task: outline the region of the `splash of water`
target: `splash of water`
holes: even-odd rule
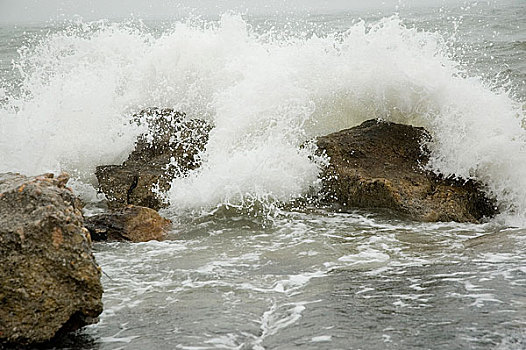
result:
[[[204,165],[184,178],[175,178],[167,195],[175,212],[223,205],[243,207],[263,202],[269,205],[290,200],[316,188],[322,159],[313,157],[313,146],[299,147],[313,137],[356,125],[364,120],[377,117],[427,127],[433,135],[431,169],[444,173],[482,180],[490,193],[496,196],[502,209],[519,223],[526,217],[526,134],[522,126],[525,116],[521,106],[506,93],[476,77],[468,77],[448,53],[448,45],[439,34],[407,28],[398,17],[385,18],[371,25],[359,21],[344,32],[317,37],[258,34],[238,15],[223,15],[220,21],[197,24],[193,22],[177,23],[157,37],[141,26],[82,23],[44,38],[33,49],[23,50],[17,66],[22,76],[20,95],[4,91],[5,101],[0,110],[0,171],[20,171],[26,173],[66,170],[89,182],[96,165],[118,163],[129,153],[140,128],[129,122],[129,115],[147,106],[169,107],[184,111],[190,116],[210,120],[214,126],[207,149],[201,156]]]

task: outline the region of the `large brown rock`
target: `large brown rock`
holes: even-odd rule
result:
[[[166,230],[170,226],[171,221],[162,217],[154,210],[149,208],[129,205],[129,206],[106,213],[94,215],[86,218],[85,223],[86,228],[90,231],[91,236],[94,241],[120,241],[143,242],[154,240],[161,240],[165,238]]]
[[[424,168],[429,158],[424,144],[431,140],[429,134],[422,128],[376,120],[369,120],[358,126],[318,138],[317,145],[320,152],[326,154],[330,159],[329,165],[324,171],[322,179],[323,186],[322,195],[323,200],[330,203],[336,203],[344,209],[357,208],[388,208],[420,221],[441,221],[478,222],[496,213],[496,207],[481,189],[481,185],[471,180],[453,179],[445,179]]]
[[[0,174],[0,344],[27,344],[43,342],[51,339],[58,333],[75,330],[85,325],[96,322],[98,316],[102,311],[102,287],[100,281],[101,272],[92,254],[89,233],[83,226],[80,202],[65,185],[69,177],[64,174],[54,179],[52,174],[34,177],[27,177],[17,174]]]
[[[166,205],[159,194],[169,190],[172,179],[177,175],[183,175],[200,165],[197,154],[205,148],[211,126],[203,120],[193,119],[187,120],[184,114],[170,109],[148,108],[134,116],[134,120],[139,123],[144,123],[148,126],[149,132],[139,137],[134,150],[122,165],[113,165],[97,166],[96,173],[100,190],[107,196],[109,208],[122,208],[129,204],[147,207],[158,210]]]

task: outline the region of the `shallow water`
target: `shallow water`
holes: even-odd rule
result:
[[[47,347],[61,349],[502,349],[526,349],[526,150],[525,113],[526,89],[525,2],[516,1],[444,7],[401,7],[397,16],[384,11],[313,13],[256,16],[228,14],[212,17],[140,21],[75,22],[67,24],[1,25],[0,30],[0,171],[18,171],[29,174],[65,170],[73,174],[72,186],[91,205],[101,199],[94,189],[94,166],[124,161],[141,129],[129,122],[129,114],[149,106],[172,107],[215,124],[201,169],[175,181],[166,197],[171,205],[162,213],[175,222],[166,242],[133,243],[94,244],[95,256],[103,271],[104,311],[98,323]],[[426,126],[433,135],[431,166],[438,172],[459,174],[486,182],[488,192],[497,198],[502,215],[484,224],[415,223],[388,212],[366,211],[339,213],[324,208],[284,209],[289,201],[316,191],[319,171],[325,160],[312,157],[313,148],[298,148],[310,138],[352,126],[373,117]]]
[[[492,225],[424,224],[392,219],[389,213],[372,214],[363,212],[340,214],[313,210],[309,212],[295,212],[277,220],[271,228],[261,228],[260,224],[243,217],[215,217],[179,224],[168,241],[136,244],[118,243],[95,245],[96,257],[106,273],[103,277],[105,310],[99,324],[84,329],[81,345],[91,349],[153,349],[157,348],[204,349],[224,348],[237,349],[369,349],[382,348],[405,349],[523,349],[526,343],[526,258],[523,253],[526,246],[525,229],[504,229]]]

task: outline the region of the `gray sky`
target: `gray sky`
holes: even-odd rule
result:
[[[395,10],[397,5],[405,7],[412,6],[416,4],[441,5],[452,2],[461,3],[470,1],[454,0],[0,0],[0,22],[6,23],[42,21],[66,19],[78,15],[87,20],[110,18],[118,18],[134,16],[146,19],[153,18],[170,18],[184,16],[192,12],[205,15],[222,13],[229,10],[233,10],[237,12],[253,14],[279,11],[284,12],[298,11],[325,12],[344,9],[382,8]]]

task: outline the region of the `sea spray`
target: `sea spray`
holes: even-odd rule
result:
[[[244,197],[253,198],[255,194],[283,201],[304,192],[313,186],[318,163],[312,162],[308,154],[298,154],[298,145],[306,139],[355,125],[364,120],[374,117],[427,127],[434,136],[430,168],[445,175],[479,179],[488,185],[487,190],[498,198],[505,212],[514,211],[522,216],[526,209],[522,194],[526,185],[523,180],[526,169],[517,169],[516,158],[524,159],[524,131],[521,127],[521,112],[518,105],[504,92],[498,92],[478,78],[466,78],[457,63],[449,57],[446,44],[440,35],[406,28],[397,17],[390,17],[369,26],[362,22],[355,25],[346,32],[325,37],[261,43],[266,49],[258,59],[253,57],[259,53],[253,50],[239,51],[236,64],[230,67],[232,76],[242,77],[228,89],[217,93],[214,100],[216,129],[212,132],[203,167],[187,178],[175,180],[170,194],[173,206],[180,208],[225,204],[234,200],[241,203]],[[279,172],[264,172],[267,159],[271,159],[270,168],[275,164],[286,164]],[[244,40],[253,45],[250,34]],[[295,170],[299,171],[300,177],[294,175]],[[284,180],[283,173],[291,176]]]
[[[48,171],[66,170],[86,179],[93,173],[96,165],[123,160],[131,149],[139,131],[135,125],[129,123],[123,112],[136,105],[135,97],[141,94],[141,87],[134,80],[139,78],[135,75],[136,57],[142,56],[146,39],[127,28],[121,28],[115,25],[95,24],[69,27],[62,31],[45,37],[33,48],[21,48],[20,60],[14,64],[22,76],[19,93],[12,93],[0,112],[2,126],[0,145],[2,152],[1,171],[17,171],[32,174]]]
[[[523,127],[524,109],[505,92],[477,77],[470,77],[450,55],[450,46],[439,34],[406,27],[397,16],[382,19],[374,23],[356,22],[346,31],[323,35],[272,35],[255,31],[240,15],[223,15],[218,22],[180,21],[156,36],[145,27],[127,24],[81,23],[44,37],[36,46],[23,51],[15,66],[22,74],[20,95],[6,89],[0,111],[0,171],[18,171],[30,174],[46,171],[72,170],[81,180],[92,183],[95,165],[122,163],[142,129],[131,121],[130,116],[145,107],[169,107],[186,112],[190,118],[205,118],[214,125],[206,151],[201,154],[202,166],[184,178],[175,178],[167,197],[174,213],[190,210],[212,210],[221,205],[243,207],[259,202],[271,207],[316,189],[323,159],[313,157],[313,147],[300,147],[317,136],[354,126],[367,119],[378,118],[426,127],[432,135],[430,168],[444,174],[478,179],[487,184],[487,191],[496,197],[502,210],[510,216],[507,220],[521,225],[526,217],[526,137]]]

